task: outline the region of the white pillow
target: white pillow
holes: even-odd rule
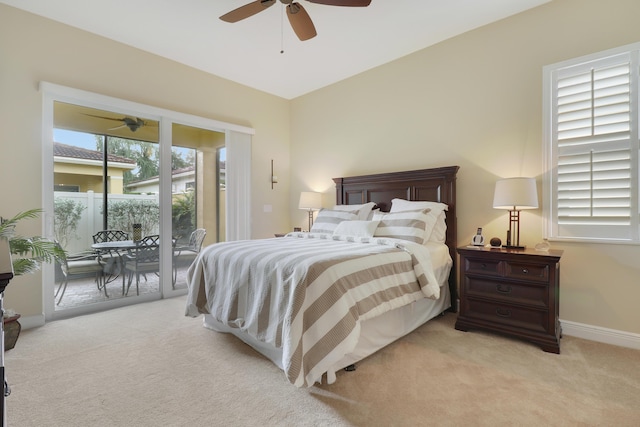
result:
[[[443,211],[436,217],[436,221],[433,227],[431,234],[428,238],[428,241],[444,243],[446,242],[446,235],[447,227],[445,219],[447,214]]]
[[[372,209],[376,206],[376,202],[369,202],[369,203],[353,205],[335,205],[333,209],[343,211],[353,211],[358,210],[359,214],[358,219],[364,221],[371,220],[372,214]]]
[[[380,237],[385,237],[401,239],[423,244],[426,242],[425,237],[425,229],[429,221],[429,209],[420,209],[420,210],[389,213],[374,213],[373,220],[380,221],[376,230],[373,236]]]
[[[343,221],[350,221],[358,219],[358,211],[345,211],[325,209],[321,209],[318,214],[316,219],[310,231],[314,233],[323,233],[332,234],[339,223]]]
[[[445,219],[447,215],[443,212],[448,210],[448,205],[439,202],[425,201],[409,201],[397,198],[392,200],[392,204],[390,212],[400,212],[410,210],[430,208],[428,225],[425,229],[425,241],[446,242],[446,231],[447,229]]]
[[[355,220],[351,221],[343,221],[338,224],[334,231],[333,235],[340,235],[360,237],[372,237],[374,234],[379,223],[379,221],[368,221]]]
[[[437,215],[440,212],[448,210],[448,205],[439,202],[427,201],[410,201],[402,199],[394,198],[392,201],[390,212],[398,212],[410,210],[425,209],[427,208],[431,210],[431,212]]]

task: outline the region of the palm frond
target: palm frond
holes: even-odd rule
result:
[[[35,260],[26,258],[17,258],[19,259],[14,259],[12,263],[14,271],[14,275],[17,276],[32,273],[38,271],[40,267],[40,263]]]
[[[4,238],[9,241],[10,251],[13,256],[12,261],[15,276],[19,275],[32,273],[38,270],[42,262],[52,262],[56,260],[62,261],[66,256],[66,252],[52,241],[48,239],[38,236],[30,237],[31,238],[16,235],[15,231],[15,227],[17,223],[24,219],[30,219],[37,218],[42,211],[41,209],[32,209],[18,214],[11,218],[4,221],[0,225],[0,238]]]
[[[36,218],[43,212],[42,209],[32,209],[17,214],[13,217],[8,219],[3,220],[0,224],[0,236],[9,238],[15,234],[15,227],[17,223],[24,219],[31,219]]]

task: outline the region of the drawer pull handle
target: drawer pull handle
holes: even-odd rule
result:
[[[482,263],[484,264],[481,264],[481,268],[484,269],[486,269],[486,264]]]
[[[530,271],[526,268],[523,268],[522,271],[523,274],[528,274],[529,272]]]
[[[512,287],[509,285],[506,286],[501,284],[497,284],[496,286],[497,292],[504,294],[510,294],[512,290]]]
[[[511,317],[511,310],[507,309],[496,308],[496,315],[500,316],[501,317]]]

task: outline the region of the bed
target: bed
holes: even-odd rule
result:
[[[269,359],[285,372],[288,381],[298,387],[311,386],[317,382],[334,383],[338,370],[351,366],[447,310],[454,310],[457,290],[455,262],[456,232],[456,166],[440,168],[336,178],[336,206],[320,211],[310,233],[293,232],[279,238],[219,243],[205,247],[189,268],[186,316],[204,315],[204,326],[215,331],[233,334]]]

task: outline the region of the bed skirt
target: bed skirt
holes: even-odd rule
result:
[[[363,359],[389,344],[406,335],[433,318],[439,315],[451,306],[451,299],[447,286],[442,286],[440,298],[436,300],[424,298],[402,307],[386,312],[379,316],[361,322],[361,331],[359,339],[354,351],[346,355],[326,372],[327,383],[332,383],[335,379],[336,372]],[[229,333],[234,335],[273,362],[279,368],[284,370],[282,358],[282,350],[257,340],[238,329],[229,327],[219,322],[213,316],[206,314],[203,321],[206,328],[219,332]]]

